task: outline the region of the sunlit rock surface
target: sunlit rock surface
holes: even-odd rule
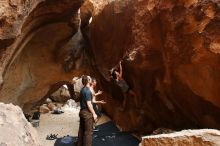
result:
[[[36,131],[32,126],[26,119],[21,109],[17,106],[15,106],[11,104],[6,104],[0,103],[0,129],[1,133],[0,140],[0,145],[3,146],[40,146],[38,136]]]
[[[220,139],[219,141],[220,131],[216,130],[208,129],[202,129],[200,130],[186,130],[174,133],[168,134],[157,135],[153,136],[149,136],[143,137],[140,146],[169,146],[174,145],[183,146],[187,146],[191,145],[196,146],[216,146],[220,145]]]

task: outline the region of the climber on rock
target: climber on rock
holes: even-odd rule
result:
[[[97,82],[95,78],[92,78],[92,83],[91,81],[90,89],[92,93],[93,97],[92,101],[93,103],[93,107],[98,117],[101,117],[101,113],[97,107],[96,103],[97,104],[104,104],[107,103],[103,100],[97,101],[96,96],[97,98],[97,96],[102,94],[102,91],[99,90],[96,94],[95,91],[95,90],[97,83]]]
[[[133,96],[135,102],[135,106],[138,107],[138,103],[136,93],[129,87],[127,83],[123,78],[123,73],[121,61],[119,63],[119,72],[115,69],[113,69],[111,73],[112,77],[115,81],[116,83],[121,89],[123,93],[124,98],[123,101],[122,110],[123,108],[123,111],[126,106],[127,102],[127,98],[129,95]]]

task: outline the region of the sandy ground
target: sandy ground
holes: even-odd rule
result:
[[[54,146],[55,140],[46,140],[46,136],[50,134],[58,134],[58,137],[62,137],[68,135],[73,136],[77,136],[78,132],[79,124],[79,115],[78,117],[79,110],[75,109],[71,109],[73,110],[65,110],[63,114],[58,115],[50,114],[52,113],[45,114],[41,114],[39,127],[36,128],[39,135],[42,146]],[[99,125],[107,122],[111,120],[106,116],[104,114],[98,121],[96,125]]]
[[[73,110],[69,111],[64,111],[64,113],[59,115],[55,115],[50,113],[46,114],[41,114],[39,127],[36,128],[41,142],[42,146],[54,146],[55,140],[46,140],[46,136],[50,134],[58,134],[58,137],[62,137],[67,135],[76,136],[77,136],[79,124],[79,117],[78,115],[79,111],[77,110]]]

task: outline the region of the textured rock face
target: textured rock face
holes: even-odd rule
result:
[[[2,0],[1,3],[1,8],[0,12],[1,16],[1,27],[0,31],[1,33],[0,37],[2,41],[9,39],[14,39],[20,34],[21,34],[22,25],[23,25],[27,16],[36,8],[38,4],[44,1],[45,0],[31,0],[27,1],[21,0]]]
[[[159,127],[177,129],[197,127],[220,128],[220,98],[218,98],[220,89],[220,70],[218,66],[220,61],[219,36],[219,17],[220,13],[219,2],[214,0],[173,0],[135,0],[88,0],[81,6],[82,0],[69,0],[15,1],[6,1],[1,2],[0,19],[0,38],[1,42],[0,63],[1,83],[0,100],[7,103],[11,102],[27,109],[34,103],[47,96],[65,83],[69,85],[73,76],[80,76],[84,74],[91,74],[90,68],[95,69],[91,72],[98,78],[105,93],[104,96],[108,102],[103,109],[125,130],[137,130],[148,134]],[[110,78],[109,73],[110,69],[116,66],[120,60],[123,60],[123,76],[131,88],[136,92],[140,108],[133,107],[134,99],[129,96],[127,109],[123,112],[118,111],[117,107],[121,107],[122,97],[120,90]],[[80,17],[82,33],[78,30],[79,24]],[[77,12],[80,8],[81,15]]]
[[[108,103],[105,108],[106,112],[114,118],[120,125],[126,129],[138,129],[141,127],[146,127],[147,133],[158,127],[182,128],[197,127],[205,127],[220,128],[220,108],[220,98],[218,97],[220,93],[220,88],[219,84],[220,80],[219,67],[220,58],[218,42],[219,32],[219,2],[210,0],[205,1],[189,0],[172,1],[166,0],[161,1],[157,0],[143,0],[139,1],[127,0],[110,2],[102,10],[97,13],[93,12],[93,20],[90,26],[88,36],[89,36],[92,50],[97,67],[101,77],[101,81],[105,91],[112,94],[113,98],[106,98]],[[112,108],[112,105],[121,106],[121,100],[119,90],[112,81],[109,80],[109,70],[117,65],[120,60],[123,60],[124,76],[125,79],[137,94],[139,99],[141,110],[137,109],[133,106],[134,100],[130,97],[129,102],[130,104],[124,113],[117,112],[117,108]],[[123,119],[131,119],[129,123]]]
[[[83,1],[77,0],[69,1],[71,0],[66,0],[62,2],[55,0],[56,1],[46,0],[32,0],[28,1],[12,0],[4,0],[0,2],[1,8],[0,12],[1,16],[0,20],[1,20],[0,34],[1,46],[1,62],[2,72],[5,72],[5,68],[11,63],[10,59],[16,57],[15,52],[20,52],[22,49],[31,38],[34,34],[33,32],[47,24],[55,23],[60,22],[64,22],[72,26],[75,32],[78,27],[78,21],[74,15],[78,10],[82,2]],[[32,33],[32,35],[29,34]]]
[[[220,132],[217,130],[205,129],[201,129],[203,130],[187,130],[170,134],[164,134],[160,135],[143,137],[142,141],[140,145],[141,146],[165,146],[176,145],[187,146],[191,145],[196,146],[216,146],[220,145],[219,136],[220,136]]]
[[[0,103],[0,131],[1,129],[0,144],[2,146],[17,146],[15,145],[24,146],[40,146],[39,141],[37,135],[37,133],[30,123],[29,124],[23,114],[22,110],[18,107],[11,104],[6,104]]]
[[[73,56],[72,51],[82,48],[76,48],[76,43],[81,40],[72,41],[71,39],[78,30],[79,24],[79,15],[78,11],[83,1],[81,0],[67,0],[61,1],[57,0],[53,1],[49,0],[35,1],[36,0],[30,1],[7,0],[0,2],[1,7],[0,9],[1,17],[0,35],[1,59],[0,63],[1,69],[1,83],[0,100],[6,103],[10,103],[11,102],[27,109],[34,103],[35,103],[45,96],[55,83],[64,82],[69,84],[73,76],[80,73],[80,71],[75,69],[80,66],[82,61],[82,52],[78,55]],[[67,59],[72,56],[72,60]]]

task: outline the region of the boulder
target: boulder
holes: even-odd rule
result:
[[[72,81],[74,84],[74,91],[78,94],[83,86],[82,81],[83,80],[79,77],[74,77],[72,80]]]
[[[50,111],[50,109],[46,106],[48,105],[44,105],[40,106],[40,113],[49,113]]]
[[[220,144],[220,132],[219,130],[207,129],[202,129],[198,130],[185,130],[178,132],[167,134],[165,134],[150,136],[143,137],[140,146],[173,146],[171,145],[180,146],[219,146]]]
[[[53,103],[49,103],[47,106],[50,110],[51,111],[55,110],[56,109],[56,105]]]
[[[72,97],[70,95],[69,92],[69,91],[67,87],[65,87],[65,85],[61,87],[50,96],[51,99],[55,102],[65,102]]]
[[[50,103],[53,101],[49,98],[48,97],[45,101],[45,103],[49,104]]]
[[[6,104],[0,103],[0,129],[1,133],[0,140],[0,145],[3,146],[40,146],[40,145],[37,133],[33,127],[31,125],[26,119],[20,107],[12,105],[13,104]]]
[[[78,105],[74,100],[70,99],[71,100],[68,100],[64,106],[61,108],[64,110],[75,110],[73,109],[78,110],[79,110],[79,106]]]

